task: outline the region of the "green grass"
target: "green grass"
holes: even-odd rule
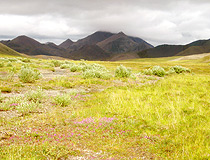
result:
[[[72,159],[82,157],[88,159],[181,159],[210,159],[210,142],[209,138],[210,134],[210,96],[209,92],[210,88],[210,68],[208,63],[195,60],[189,61],[169,61],[175,58],[148,59],[143,59],[115,62],[91,62],[85,61],[86,68],[91,66],[97,67],[96,63],[106,67],[109,72],[112,76],[108,79],[84,77],[82,71],[74,72],[70,72],[68,67],[58,67],[67,64],[74,63],[82,66],[85,62],[62,60],[58,61],[35,59],[31,59],[17,58],[17,60],[11,59],[11,65],[6,65],[9,59],[4,60],[4,66],[0,68],[0,87],[3,91],[0,95],[0,127],[2,130],[0,133],[0,159]],[[167,71],[173,66],[182,66],[190,69],[191,73],[167,74],[163,77],[154,76],[148,76],[141,74],[136,74],[158,65],[162,67]],[[45,71],[49,74],[58,74],[58,76],[50,77],[46,77],[43,73],[43,78],[30,83],[25,83],[21,82],[18,76],[21,72],[21,67],[26,65],[31,68],[41,72]],[[134,78],[126,78],[114,77],[116,68],[121,65],[131,68]],[[14,73],[12,78],[6,78],[10,73]],[[61,71],[65,72],[65,75],[59,76]],[[5,88],[9,88],[9,93],[6,92]],[[50,70],[54,66],[54,73]]]

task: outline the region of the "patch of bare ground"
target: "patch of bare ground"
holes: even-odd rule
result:
[[[202,53],[204,54],[199,54],[186,56],[182,57],[181,57],[170,61],[174,61],[187,60],[194,60],[203,58],[210,55],[210,53]]]

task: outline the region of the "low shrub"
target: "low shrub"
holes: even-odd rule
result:
[[[66,69],[72,67],[68,64],[62,64],[60,67],[60,69]]]
[[[6,66],[7,67],[13,67],[13,66],[11,62],[8,62]]]
[[[4,87],[0,87],[1,92],[6,93],[11,93],[12,91],[13,90],[9,87],[5,86]]]
[[[65,107],[69,105],[72,101],[71,96],[70,94],[61,94],[63,95],[58,95],[54,97],[53,102],[54,103],[57,105],[62,106],[60,107]]]
[[[110,74],[107,70],[103,70],[91,69],[87,69],[89,70],[85,70],[83,73],[83,78],[95,78],[108,79],[112,76]]]
[[[75,65],[70,66],[70,71],[73,72],[78,72],[82,71],[82,66],[74,64]]]
[[[185,72],[191,72],[191,70],[187,68],[180,66],[176,65],[178,66],[174,66],[170,68],[169,73],[170,74],[171,73],[175,73],[179,74]]]
[[[32,102],[28,103],[26,100],[25,102],[23,102],[19,104],[18,103],[16,107],[15,105],[15,108],[18,112],[23,114],[24,115],[28,114],[29,113],[39,112],[38,111],[39,109],[43,107],[43,105],[37,102]]]
[[[143,72],[143,74],[148,75],[153,75],[153,73],[152,69],[145,69]]]
[[[161,77],[165,76],[166,75],[166,71],[164,70],[165,69],[159,66],[155,66],[151,69],[152,68],[144,70],[143,73],[146,75],[155,75]]]
[[[42,89],[43,88],[38,88],[37,90],[33,90],[29,91],[25,94],[25,96],[28,101],[32,101],[36,103],[37,101],[37,103],[41,103],[41,101],[42,101],[44,97],[44,93]]]
[[[0,68],[4,67],[4,63],[2,62],[0,62]]]
[[[167,71],[163,70],[165,69],[159,66],[154,66],[152,69],[153,75],[155,75],[161,77],[165,76],[166,72]]]
[[[23,58],[22,60],[21,58],[21,61],[27,63],[31,62],[31,60],[27,58]]]
[[[55,67],[61,67],[59,66],[63,63],[57,60],[52,60],[51,62],[54,66]]]
[[[131,73],[132,73],[130,68],[126,68],[125,66],[121,65],[117,67],[115,71],[115,77],[123,78],[130,77]]]
[[[15,62],[19,60],[16,58],[9,58],[7,59],[11,62]]]
[[[20,72],[18,76],[21,81],[25,83],[32,83],[36,81],[34,80],[37,80],[41,78],[42,76],[40,72],[38,70],[27,67],[22,67]]]

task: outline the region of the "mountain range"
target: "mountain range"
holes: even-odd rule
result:
[[[169,45],[165,44],[154,47],[150,44],[142,39],[137,37],[128,36],[122,32],[116,33],[118,34],[108,32],[98,31],[86,37],[75,42],[69,39],[66,40],[59,45],[50,42],[43,44],[29,37],[25,36],[19,36],[11,40],[5,41],[1,41],[0,49],[7,47],[7,49],[11,49],[13,54],[23,53],[27,55],[40,55],[57,56],[77,60],[81,59],[90,60],[120,60],[136,58],[151,58],[162,57],[179,56],[183,56],[197,54],[206,53],[210,52],[210,40],[200,40],[184,45]]]
[[[5,45],[13,49],[18,52],[23,53],[27,55],[43,55],[56,56],[73,59],[78,60],[78,59],[95,60],[108,60],[115,55],[123,53],[136,52],[151,48],[153,48],[153,46],[142,39],[137,37],[128,36],[121,32],[116,34],[114,33],[98,31],[84,38],[77,41],[78,42],[73,42],[72,40],[68,39],[59,45],[50,42],[45,44],[43,44],[29,37],[25,36],[19,36],[11,40],[5,41],[0,41]]]
[[[140,58],[150,58],[163,57],[180,56],[184,56],[197,54],[208,53],[210,52],[210,39],[208,40],[201,40],[195,41],[191,43],[184,45],[160,45],[156,47],[149,49],[144,50],[137,53]]]

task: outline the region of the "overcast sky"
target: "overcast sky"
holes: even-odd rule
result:
[[[185,44],[200,39],[210,39],[210,0],[0,0],[0,39],[11,39],[19,35],[26,35],[42,42],[52,41],[58,44],[68,38],[69,38],[75,41],[88,35],[96,31],[108,31],[116,33],[122,31],[128,35],[139,37],[154,45],[165,44]]]

